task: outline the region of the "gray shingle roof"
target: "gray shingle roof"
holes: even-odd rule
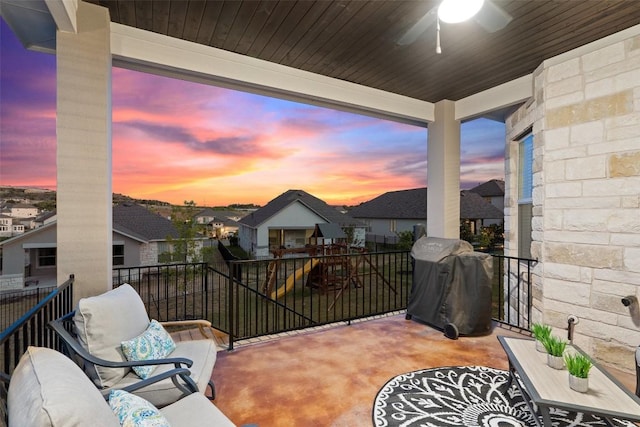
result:
[[[350,215],[355,218],[413,219],[425,219],[427,214],[427,187],[415,189],[387,192],[350,210]],[[460,218],[466,219],[502,218],[503,214],[499,209],[487,202],[480,196],[467,190],[462,190],[460,200]]]
[[[113,228],[121,232],[142,238],[147,241],[156,240],[165,240],[167,236],[176,237],[180,236],[178,232],[171,221],[157,214],[152,212],[140,205],[132,203],[124,203],[113,207]]]
[[[213,217],[217,216],[215,211],[213,209],[209,208],[205,208],[193,216],[196,217],[200,217],[209,216]]]
[[[505,184],[504,180],[492,179],[475,187],[469,190],[483,197],[500,197],[504,196],[505,192]]]
[[[460,194],[460,219],[488,219],[503,218],[503,212],[499,209],[484,199],[479,195],[469,190],[463,190]]]
[[[299,202],[323,218],[330,223],[334,223],[346,226],[349,225],[358,225],[359,221],[356,220],[351,216],[341,213],[337,210],[320,199],[302,190],[289,190],[269,202],[263,207],[240,219],[239,223],[251,227],[255,228],[269,219],[285,208],[293,203]]]
[[[414,189],[393,191],[383,194],[350,210],[350,215],[355,218],[378,218],[405,219],[426,218],[427,206],[427,187]]]

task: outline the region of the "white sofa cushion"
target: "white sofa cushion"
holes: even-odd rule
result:
[[[85,426],[112,427],[120,427],[118,420],[104,400],[101,394],[79,368],[69,359],[61,353],[47,348],[29,347],[20,360],[11,378],[7,399],[9,420],[9,427],[37,426],[42,427],[81,427]]]
[[[74,318],[76,333],[81,344],[89,353],[104,360],[121,362],[126,360],[121,348],[121,343],[136,337],[144,332],[150,323],[143,303],[137,292],[129,284],[123,284],[117,288],[100,295],[81,299],[78,304]],[[99,387],[103,388],[115,386],[131,369],[127,368],[118,368],[96,367],[97,378],[93,379]]]
[[[194,393],[160,410],[173,427],[213,426],[218,427],[235,427],[235,424],[230,420],[211,402],[203,395],[199,393]]]

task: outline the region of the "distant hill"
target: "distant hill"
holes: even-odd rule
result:
[[[24,203],[31,204],[45,211],[53,211],[56,207],[56,191],[34,187],[4,186],[0,186],[0,205],[16,203]],[[127,202],[139,204],[166,217],[170,215],[172,204],[164,201],[149,199],[136,199],[129,196],[117,193],[113,193],[113,204],[119,204]],[[247,205],[231,205],[237,206],[257,208],[257,205],[249,204]],[[223,210],[231,207],[210,207],[213,209]],[[208,207],[206,206],[197,206],[198,209]]]

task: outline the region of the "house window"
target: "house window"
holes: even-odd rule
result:
[[[531,258],[532,211],[533,165],[533,134],[528,134],[519,142],[518,183],[518,253],[520,257],[527,258]]]
[[[113,245],[113,261],[112,261],[114,266],[119,265],[124,265],[124,245]]]
[[[397,230],[397,220],[393,219],[391,219],[390,222],[390,231],[392,232],[396,232]]]
[[[56,266],[56,248],[39,248],[37,251],[38,267],[47,267]]]

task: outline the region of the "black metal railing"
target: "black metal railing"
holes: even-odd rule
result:
[[[223,266],[213,268],[204,263],[190,264],[172,264],[142,267],[114,269],[114,288],[125,282],[131,284],[141,296],[151,317],[161,321],[201,318],[209,320],[215,328],[229,335],[230,349],[235,341],[331,323],[352,320],[406,309],[412,282],[413,268],[409,251],[392,251],[320,256],[301,256],[262,260],[229,260],[229,267]],[[536,260],[494,255],[492,318],[501,323],[527,330],[530,326],[531,310],[531,271]]]
[[[57,287],[55,286],[48,286],[46,287],[40,287],[23,289],[12,291],[4,291],[0,292],[0,332],[6,329],[38,303],[47,295]]]
[[[537,261],[532,259],[493,254],[494,264],[493,301],[493,317],[496,321],[525,330],[530,330],[532,305],[532,270]]]
[[[409,252],[405,251],[388,252],[359,252],[350,254],[304,257],[294,257],[255,261],[231,261],[228,282],[228,312],[231,349],[234,341],[342,321],[350,321],[360,318],[406,309],[412,278],[412,265]]]
[[[209,320],[215,328],[229,335],[229,348],[233,349],[234,341],[338,322],[350,322],[357,319],[406,309],[413,278],[413,264],[409,251],[390,251],[386,252],[360,252],[338,255],[289,257],[255,261],[230,260],[228,264],[213,268],[205,263],[171,264],[113,269],[113,288],[128,283],[136,289],[144,302],[150,317],[163,321],[203,318]],[[52,331],[46,327],[48,322],[72,311],[74,279],[72,275],[69,280],[52,291],[0,334],[0,361],[4,374],[10,374],[28,345],[57,348],[57,341]],[[536,260],[494,255],[493,319],[528,331],[531,324],[532,287],[532,270]],[[6,396],[6,387],[0,380],[0,394]],[[0,406],[0,420],[6,417]],[[2,403],[6,411],[6,398]],[[2,305],[3,314],[7,306]]]
[[[5,379],[12,374],[21,357],[29,346],[47,347],[59,350],[59,342],[53,331],[47,327],[48,322],[57,318],[73,309],[73,290],[74,278],[72,274],[67,281],[53,290],[11,325],[0,333],[0,366],[2,366],[2,374]],[[0,381],[0,420],[7,420],[6,406],[7,384]]]
[[[209,276],[209,269],[207,263],[181,263],[177,264],[166,264],[150,266],[122,268],[113,269],[112,285],[114,289],[127,282],[137,291],[144,303],[151,318],[161,321],[187,320],[210,317],[211,309],[208,305],[210,301]]]

